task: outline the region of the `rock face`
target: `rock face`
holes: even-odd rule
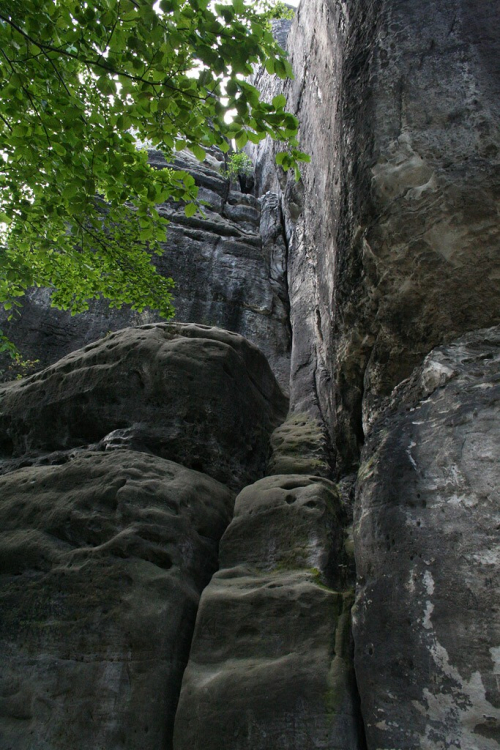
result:
[[[497,410],[500,400],[500,327],[468,335],[452,344],[432,351],[407,383],[396,389],[389,407],[378,419],[363,453],[356,512],[356,559],[359,582],[355,611],[356,669],[369,748],[385,748],[437,750],[446,747],[480,750],[497,750],[500,746],[500,694],[498,676],[500,668],[499,563],[500,494],[500,429]]]
[[[0,567],[0,647],[3,665],[0,680],[0,746],[6,750],[30,750],[77,747],[91,750],[169,748],[180,681],[187,658],[199,595],[217,566],[217,542],[229,520],[234,496],[228,489],[211,478],[155,456],[120,449],[109,453],[85,452],[64,465],[25,468],[0,478]]]
[[[291,408],[323,420],[335,449],[338,475],[356,466],[364,430],[368,429],[382,402],[434,346],[474,329],[495,325],[500,321],[500,267],[498,210],[500,150],[498,123],[500,102],[499,40],[493,31],[498,24],[500,2],[446,0],[437,7],[431,0],[414,2],[309,0],[300,5],[287,42],[296,78],[285,86],[289,106],[301,122],[301,147],[311,155],[311,163],[304,166],[302,184],[272,168],[273,148],[263,141],[255,150],[258,191],[281,190],[289,253],[288,276],[293,336],[291,388]],[[270,98],[283,85],[260,72],[256,82]]]
[[[176,277],[178,317],[206,325],[151,325],[113,334],[24,381],[0,387],[0,524],[1,649],[8,657],[0,684],[0,750],[303,750],[500,750],[500,647],[498,517],[500,286],[499,219],[500,0],[307,0],[292,24],[279,23],[280,42],[287,41],[296,78],[284,84],[256,71],[256,82],[268,98],[284,90],[301,123],[301,148],[312,156],[299,183],[274,166],[275,147],[264,141],[251,149],[256,163],[254,196],[221,179],[214,155],[202,166],[182,157],[178,165],[192,170],[206,204],[205,215],[186,219],[180,206],[169,204],[160,209],[170,220],[169,252],[159,262],[161,272]],[[131,320],[127,312],[110,315],[99,304],[80,322],[50,312],[40,291],[17,326],[29,357],[47,362]],[[291,412],[261,353],[237,333],[261,347],[283,386],[290,376]],[[229,518],[232,493],[240,490],[235,515],[217,546]],[[203,591],[189,660],[188,651],[198,599]],[[354,595],[353,546],[359,579]]]
[[[174,743],[176,749],[278,750],[349,749],[358,748],[359,717],[356,703],[352,701],[353,675],[350,649],[349,616],[352,593],[345,589],[346,580],[342,566],[345,557],[341,507],[335,485],[322,478],[300,475],[270,476],[244,489],[237,498],[234,517],[220,544],[220,569],[203,593],[189,663],[185,673],[176,721]]]
[[[312,474],[318,476],[328,477],[330,473],[330,465],[327,441],[321,424],[308,414],[293,413],[272,433],[271,440],[272,455],[268,467],[267,474]]]
[[[311,0],[301,5],[289,32],[288,47],[296,78],[283,86],[260,70],[255,81],[269,98],[284,90],[301,124],[301,148],[312,156],[298,184],[271,164],[276,147],[264,142],[253,148],[258,194],[271,190],[280,194],[288,247],[288,282],[292,331],[291,410],[323,425],[332,447],[334,472],[348,490],[365,444],[355,524],[356,562],[360,579],[356,610],[356,667],[369,750],[436,750],[453,746],[466,750],[492,750],[500,747],[497,649],[499,621],[493,590],[499,575],[494,535],[498,534],[494,495],[499,476],[494,476],[492,439],[499,409],[494,385],[499,369],[491,337],[474,332],[500,323],[499,180],[499,41],[493,30],[500,20],[500,3],[419,0],[415,2]],[[448,342],[441,365],[422,365],[427,354]],[[408,386],[398,385],[421,367]],[[468,351],[465,361],[456,353]]]
[[[232,489],[262,476],[267,460],[270,431],[286,414],[286,403],[263,355],[240,336],[214,328],[177,324],[159,324],[121,331],[66,357],[55,365],[27,379],[0,387],[0,439],[3,475],[0,479],[0,632],[0,747],[5,750],[171,750],[174,714],[189,650],[200,593],[218,566],[218,542],[231,517],[234,495]]]
[[[264,472],[268,453],[269,432],[285,417],[287,404],[263,355],[240,336],[214,328],[179,324],[156,324],[121,331],[68,356],[53,366],[22,381],[0,386],[0,447],[4,470],[28,461],[43,461],[43,455],[55,451],[67,451],[94,444],[103,449],[128,446],[180,462],[186,466],[203,472],[233,487],[239,488]]]
[[[204,201],[204,216],[185,217],[183,207],[172,203],[163,204],[158,211],[170,221],[164,256],[154,259],[161,274],[174,278],[176,285],[174,297],[177,320],[221,327],[245,336],[265,353],[282,387],[287,391],[289,376],[290,338],[286,284],[286,251],[277,197],[270,195],[260,201],[251,195],[240,192],[236,183],[231,184],[220,175],[222,153],[218,155],[219,160],[209,155],[203,165],[184,152],[173,165],[193,175],[199,188],[199,199]],[[47,289],[29,292],[20,317],[10,322],[0,317],[1,328],[17,342],[26,360],[38,360],[37,369],[50,365],[62,357],[116,330],[129,326],[159,322],[159,317],[149,311],[141,314],[127,310],[110,309],[104,302],[91,303],[89,312],[73,317],[69,313],[50,309],[50,298]],[[159,152],[149,152],[152,166],[163,166],[164,162]]]

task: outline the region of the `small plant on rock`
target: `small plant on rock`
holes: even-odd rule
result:
[[[228,157],[225,169],[221,170],[221,175],[230,180],[236,179],[239,177],[250,176],[253,174],[254,168],[251,158],[244,152],[237,152],[232,154]]]
[[[16,349],[14,354],[8,350],[12,358],[9,365],[4,369],[0,369],[0,382],[7,382],[13,380],[19,380],[32,374],[39,369],[39,359],[31,360],[25,359]]]

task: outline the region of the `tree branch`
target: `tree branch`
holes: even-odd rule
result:
[[[9,129],[12,133],[12,127],[8,121],[0,114],[0,118],[5,124]]]
[[[25,38],[29,42],[43,51],[47,51],[54,52],[59,55],[69,58],[86,65],[91,68],[96,67],[104,70],[113,75],[121,76],[139,83],[143,83],[156,89],[157,87],[164,86],[174,91],[181,93],[189,98],[206,101],[207,97],[198,96],[182,90],[163,81],[157,82],[146,81],[143,76],[135,76],[124,71],[120,71],[99,61],[86,58],[82,58],[75,54],[49,44],[37,41],[31,37],[18,26],[9,19],[0,14],[0,20],[4,21]]]

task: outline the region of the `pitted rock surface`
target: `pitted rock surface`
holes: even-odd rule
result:
[[[239,488],[263,474],[268,456],[268,442],[271,431],[285,416],[287,403],[263,355],[242,337],[219,329],[185,324],[155,324],[121,331],[68,356],[51,367],[24,380],[0,386],[0,449],[3,472],[31,462],[52,461],[48,453],[74,450],[91,444],[102,449],[126,447],[149,452],[203,472],[233,487]]]
[[[376,423],[363,454],[356,509],[355,550],[359,580],[355,611],[356,670],[369,748],[396,747],[401,750],[452,747],[497,750],[500,746],[500,694],[498,685],[500,629],[499,604],[500,452],[500,328],[494,328],[472,334],[430,353],[410,380],[395,390],[390,405]]]
[[[230,518],[234,495],[216,480],[161,458],[127,450],[109,452],[84,452],[64,465],[23,468],[0,478],[0,651],[3,657],[0,678],[0,747],[6,750],[58,750],[63,747],[84,750],[157,750],[170,748],[174,714],[200,593],[217,566],[217,543]]]
[[[323,426],[318,420],[305,413],[291,413],[283,424],[276,428],[271,437],[272,456],[269,462],[267,471],[268,475],[279,474],[305,474],[328,477],[331,473],[330,455],[328,449],[328,443]]]
[[[349,613],[353,594],[344,589],[342,512],[336,486],[324,478],[300,475],[270,476],[244,489],[237,498],[234,517],[220,544],[220,569],[205,590],[200,605],[189,663],[185,672],[175,727],[174,744],[176,750],[243,750],[251,747],[257,750],[312,750],[319,747],[354,750],[359,744],[359,717],[354,696]]]

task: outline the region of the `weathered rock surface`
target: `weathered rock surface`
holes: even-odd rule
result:
[[[357,501],[355,533],[356,562],[359,579],[355,611],[356,670],[369,747],[436,750],[453,747],[465,750],[497,750],[500,746],[500,618],[499,614],[500,442],[500,327],[471,334],[431,352],[409,381],[395,390],[389,408],[382,414],[371,433],[363,455]]]
[[[285,85],[289,106],[300,118],[301,147],[311,155],[311,163],[304,166],[302,184],[271,168],[274,148],[264,142],[254,149],[257,163],[257,191],[281,190],[289,250],[288,275],[293,336],[291,390],[291,408],[323,420],[336,451],[338,475],[355,465],[363,438],[362,415],[368,428],[384,399],[433,347],[469,331],[500,322],[500,267],[498,205],[500,186],[500,77],[498,28],[500,2],[445,0],[437,5],[431,0],[414,2],[309,0],[300,5],[287,42],[296,78]],[[261,72],[256,83],[270,97],[277,93],[276,82]]]
[[[270,476],[243,490],[237,498],[234,517],[220,544],[220,569],[203,593],[189,662],[184,677],[174,733],[174,750],[248,750],[269,750],[358,749],[360,727],[353,678],[349,616],[352,594],[346,587],[344,539],[341,508],[335,485],[322,478],[300,475]]]
[[[233,487],[240,488],[263,474],[268,456],[269,433],[285,417],[287,404],[263,355],[241,336],[214,328],[184,324],[156,324],[121,331],[68,356],[49,368],[24,380],[0,386],[0,455],[4,472],[30,461],[51,463],[62,459],[46,455],[56,451],[69,451],[93,444],[103,449],[127,447],[149,452],[203,472]]]
[[[500,42],[497,35],[500,1],[309,0],[300,7],[288,40],[296,80],[284,84],[290,108],[301,120],[301,148],[312,155],[299,184],[272,165],[274,148],[263,142],[255,148],[257,198],[234,189],[217,174],[217,163],[180,162],[196,175],[207,216],[187,220],[178,205],[160,208],[171,219],[169,253],[159,261],[162,273],[176,277],[178,316],[244,333],[263,350],[284,385],[291,342],[291,414],[283,425],[286,404],[260,354],[237,336],[201,326],[157,326],[114,335],[31,379],[0,389],[0,449],[5,480],[50,478],[52,506],[40,509],[34,496],[5,505],[18,524],[4,535],[2,585],[19,586],[20,618],[5,605],[13,667],[2,685],[3,730],[13,750],[32,750],[22,726],[35,734],[41,750],[67,750],[57,731],[73,732],[73,723],[51,717],[72,715],[84,741],[68,733],[70,747],[169,749],[173,710],[199,592],[214,569],[215,537],[181,512],[171,524],[187,542],[177,542],[155,516],[155,536],[139,511],[124,519],[100,511],[114,482],[102,479],[89,506],[65,520],[63,512],[84,497],[73,472],[86,462],[118,461],[129,455],[155,466],[177,461],[239,489],[264,474],[271,432],[270,477],[244,489],[221,546],[220,569],[204,592],[177,715],[175,750],[445,750],[498,750],[500,746],[498,559],[498,330],[470,333],[500,322],[499,177]],[[19,325],[34,348],[25,355],[47,361],[132,319],[98,306],[80,322],[47,310],[42,291]],[[356,670],[367,734],[365,742],[351,657],[350,617],[352,574],[349,504],[363,444],[354,529],[359,580],[355,612]],[[71,615],[109,562],[103,585],[89,591],[89,611],[102,613],[69,630]],[[186,608],[162,626],[181,655],[178,663],[160,628],[161,613],[176,605]],[[106,644],[115,636],[123,649],[101,657],[97,634],[103,628]],[[137,667],[114,667],[129,646],[137,655]],[[256,80],[269,98],[280,91],[265,73]],[[137,495],[140,508],[146,507],[151,466]],[[341,479],[342,498],[325,478],[333,472]],[[174,490],[158,494],[172,515]],[[73,682],[87,702],[71,707]],[[163,658],[170,686],[165,687],[155,663]],[[112,465],[109,476],[124,476],[130,466]],[[96,729],[92,738],[84,720],[93,710]],[[75,667],[72,683],[62,668],[71,658]],[[60,650],[66,640],[83,661]],[[214,490],[217,517],[226,501]],[[49,704],[39,696],[49,684]],[[102,696],[98,710],[89,693]],[[174,592],[161,598],[153,587]]]
[[[183,207],[172,203],[163,204],[159,210],[170,222],[164,256],[154,259],[161,274],[175,279],[176,285],[174,296],[176,320],[220,327],[241,334],[263,350],[284,390],[288,389],[290,346],[290,339],[286,285],[286,251],[277,197],[270,195],[261,201],[250,195],[238,191],[236,183],[232,185],[220,175],[221,161],[210,154],[202,165],[186,151],[175,162],[175,168],[186,170],[193,175],[199,188],[199,199],[205,202],[203,213],[186,219]],[[141,314],[125,309],[121,310],[111,309],[103,302],[94,302],[87,313],[73,317],[69,313],[51,309],[48,290],[35,290],[28,294],[21,315],[10,322],[0,316],[0,326],[18,345],[27,360],[39,360],[36,366],[40,369],[113,331],[129,326],[158,322],[160,318],[149,310]],[[150,151],[150,162],[155,166],[165,164],[161,154]]]
[[[271,435],[271,441],[272,455],[268,465],[267,474],[305,474],[329,477],[331,471],[329,458],[328,445],[323,426],[315,419],[307,414],[293,413],[288,415],[284,423],[278,427]]]
[[[24,468],[0,478],[0,648],[2,667],[0,675],[0,747],[4,750],[59,750],[73,747],[82,750],[158,750],[171,747],[173,719],[183,671],[187,658],[199,595],[216,568],[218,541],[231,516],[233,493],[215,480],[167,460],[138,452],[121,450],[108,453],[86,451],[65,465]]]
[[[183,324],[157,324],[119,331],[27,379],[0,386],[0,436],[2,476],[0,482],[0,651],[3,660],[0,678],[0,747],[4,750],[169,750],[172,746],[173,721],[183,672],[187,661],[200,593],[218,567],[218,542],[231,517],[234,494],[224,483],[236,488],[264,474],[270,433],[286,414],[287,403],[262,353],[239,335],[215,328]]]

